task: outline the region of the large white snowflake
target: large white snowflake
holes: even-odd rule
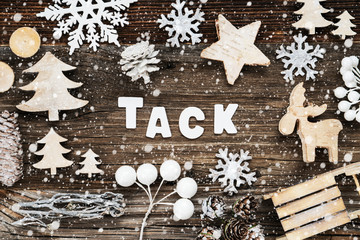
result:
[[[201,42],[202,33],[196,33],[199,31],[198,27],[201,22],[205,20],[203,17],[204,13],[199,10],[201,9],[197,8],[194,15],[194,10],[189,10],[186,6],[184,9],[185,1],[180,2],[180,0],[176,0],[176,3],[173,3],[170,5],[176,9],[172,10],[166,17],[162,14],[160,19],[156,22],[160,23],[160,28],[165,27],[165,30],[168,31],[168,37],[172,37],[167,40],[173,48],[175,46],[180,47],[179,38],[181,42],[192,40],[191,41],[193,45],[197,43]]]
[[[249,163],[246,161],[252,159],[252,157],[248,155],[249,153],[248,151],[244,152],[241,148],[240,155],[236,152],[235,154],[231,153],[228,154],[228,150],[226,147],[225,150],[219,148],[219,153],[215,156],[221,159],[216,166],[215,165],[216,170],[210,169],[211,174],[208,175],[214,183],[217,179],[220,182],[222,187],[226,187],[223,192],[227,192],[231,195],[238,192],[236,188],[243,184],[248,183],[246,184],[250,185],[257,180],[255,172],[250,172]]]
[[[69,34],[68,43],[70,47],[70,55],[78,48],[82,45],[85,40],[90,44],[89,47],[96,51],[99,46],[99,42],[104,42],[113,43],[119,46],[117,30],[113,27],[118,25],[123,26],[129,24],[126,17],[121,12],[130,6],[130,4],[139,1],[137,0],[52,0],[56,4],[51,5],[42,12],[37,14],[38,17],[45,17],[47,20],[58,21],[57,27],[54,30],[54,38],[59,39],[64,34]],[[98,32],[97,27],[100,31],[100,35]],[[111,23],[107,25],[105,22]],[[63,4],[63,7],[58,4]]]
[[[301,33],[297,36],[293,37],[295,41],[291,45],[286,47],[286,51],[282,44],[279,50],[276,51],[277,55],[277,59],[283,58],[282,61],[286,70],[281,72],[283,74],[286,81],[293,81],[293,75],[295,70],[295,76],[301,75],[302,76],[306,75],[306,80],[315,79],[315,75],[319,72],[313,69],[316,67],[317,58],[323,58],[323,54],[325,53],[325,49],[321,48],[318,44],[315,48],[304,41],[308,38],[305,36],[303,37]],[[289,69],[288,67],[291,65]]]

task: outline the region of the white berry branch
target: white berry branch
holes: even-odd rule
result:
[[[129,187],[135,183],[142,189],[145,191],[149,199],[149,206],[142,221],[139,240],[142,240],[147,220],[153,209],[157,205],[169,205],[173,207],[174,216],[182,221],[188,219],[193,215],[194,209],[194,205],[189,199],[195,195],[197,191],[197,184],[193,178],[186,177],[178,181],[176,189],[156,202],[156,198],[160,190],[163,185],[164,181],[176,181],[179,177],[181,173],[181,167],[175,160],[167,160],[160,166],[160,173],[162,180],[154,195],[152,195],[150,185],[155,182],[158,176],[158,172],[155,166],[151,164],[143,164],[135,171],[134,167],[126,166],[120,167],[116,172],[115,178],[118,184],[123,187]],[[181,197],[174,203],[164,202],[167,198],[171,196],[176,193]]]

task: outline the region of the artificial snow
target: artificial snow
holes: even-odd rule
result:
[[[250,185],[257,180],[255,172],[250,172],[249,163],[246,161],[252,159],[252,157],[248,155],[249,153],[248,151],[244,152],[241,148],[240,155],[236,152],[235,154],[231,153],[228,154],[228,150],[226,147],[225,150],[219,148],[219,153],[215,156],[221,159],[215,167],[216,170],[210,169],[211,174],[209,176],[214,183],[217,179],[220,182],[222,187],[225,187],[224,192],[228,192],[229,195],[234,195],[232,194],[238,192],[236,188],[246,183]]]
[[[57,39],[61,38],[62,34],[66,34],[69,33],[68,44],[70,47],[70,55],[86,41],[90,44],[89,47],[96,51],[99,46],[99,42],[104,42],[113,43],[118,46],[120,46],[117,32],[113,26],[120,26],[122,27],[129,24],[127,17],[123,15],[122,11],[129,8],[130,4],[139,1],[137,0],[109,0],[111,1],[98,0],[94,2],[90,1],[76,0],[53,0],[54,5],[51,5],[42,12],[37,14],[38,17],[45,17],[47,20],[58,21],[57,27],[54,30],[54,38]],[[103,23],[108,20],[110,24]],[[100,31],[98,32],[97,27]]]
[[[317,58],[324,58],[323,54],[325,53],[325,49],[317,45],[315,48],[304,41],[308,38],[305,36],[303,37],[301,33],[297,36],[293,37],[295,41],[291,45],[286,47],[286,50],[282,45],[279,50],[276,51],[277,54],[276,59],[283,58],[282,61],[286,70],[281,72],[284,76],[284,79],[288,82],[294,80],[294,73],[296,77],[299,75],[304,76],[306,73],[306,80],[315,79],[315,75],[319,72],[313,69],[316,67]]]
[[[206,20],[203,17],[204,13],[197,7],[196,11],[190,10],[186,7],[184,9],[185,1],[176,0],[176,3],[172,3],[171,6],[176,10],[172,10],[166,17],[162,14],[160,19],[156,20],[160,24],[160,28],[166,27],[165,28],[170,38],[167,40],[173,48],[175,46],[179,47],[180,45],[179,39],[182,42],[191,40],[192,44],[193,45],[201,42],[202,33],[196,33],[199,31],[198,27],[201,21],[202,22]]]

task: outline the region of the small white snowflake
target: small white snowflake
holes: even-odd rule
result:
[[[162,14],[160,19],[157,20],[158,23],[160,23],[160,28],[165,27],[165,30],[168,31],[168,37],[172,37],[167,40],[173,48],[175,46],[180,47],[179,38],[181,42],[192,40],[191,41],[193,45],[197,43],[201,42],[202,33],[196,33],[199,31],[198,27],[201,22],[205,20],[203,17],[204,13],[199,10],[201,9],[197,8],[194,15],[194,10],[189,10],[186,6],[184,9],[185,1],[180,2],[180,0],[176,0],[176,3],[173,3],[170,5],[176,9],[172,10],[166,17]]]
[[[344,116],[345,120],[350,121],[357,120],[355,121],[360,122],[360,110],[359,106],[360,100],[360,71],[358,67],[359,59],[355,56],[349,56],[351,57],[346,57],[342,59],[340,71],[345,85],[348,89],[341,87],[337,87],[334,91],[335,96],[340,99],[347,98],[339,102],[338,106],[339,112],[344,112]]]
[[[149,72],[159,71],[159,67],[155,66],[155,64],[159,63],[161,60],[156,58],[159,52],[154,50],[155,46],[153,45],[149,45],[149,41],[142,41],[134,45],[127,47],[121,54],[122,59],[119,61],[122,66],[122,70],[127,73],[125,74],[133,79],[131,81],[135,81],[143,77],[145,85],[150,82]]]
[[[250,172],[250,168],[248,167],[249,163],[246,161],[252,159],[252,157],[247,155],[250,153],[248,151],[244,152],[241,148],[240,155],[236,152],[235,154],[231,153],[228,154],[228,150],[226,147],[225,150],[219,148],[219,153],[215,156],[221,159],[216,166],[215,165],[216,170],[210,169],[211,174],[208,175],[214,183],[217,179],[220,182],[222,187],[226,187],[223,192],[227,192],[231,195],[238,192],[236,188],[243,184],[248,183],[246,184],[250,185],[257,180],[255,172]]]
[[[315,48],[304,41],[308,38],[305,36],[303,37],[301,33],[297,36],[292,37],[296,40],[291,45],[286,47],[286,51],[282,44],[279,50],[276,51],[277,55],[276,59],[285,58],[282,61],[286,70],[281,72],[283,74],[286,81],[293,81],[293,73],[296,69],[295,76],[299,75],[304,76],[306,72],[306,80],[315,79],[315,75],[319,72],[313,69],[316,67],[317,58],[323,58],[323,54],[325,53],[325,49],[317,45]],[[291,64],[291,66],[288,70],[288,68]]]
[[[67,0],[52,0],[56,4],[51,5],[42,12],[37,14],[38,17],[45,17],[47,20],[58,21],[57,27],[54,30],[54,38],[59,39],[64,34],[69,34],[68,43],[70,47],[70,55],[78,48],[82,45],[85,40],[90,44],[89,48],[92,48],[95,52],[99,46],[99,42],[104,42],[113,43],[119,46],[117,30],[115,30],[114,26],[122,26],[129,24],[126,17],[121,12],[129,7],[131,3],[137,2],[138,0]],[[97,28],[101,29],[99,34]],[[57,4],[63,4],[63,7]],[[105,22],[109,22],[111,24],[106,24]]]

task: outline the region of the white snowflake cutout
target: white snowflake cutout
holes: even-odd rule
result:
[[[281,74],[284,74],[284,79],[288,82],[293,80],[293,73],[296,76],[300,75],[304,76],[306,72],[306,80],[315,79],[315,75],[319,72],[313,69],[316,67],[317,58],[323,58],[323,54],[325,53],[325,49],[317,45],[315,48],[304,41],[308,38],[305,36],[303,37],[301,33],[297,36],[293,37],[295,41],[291,45],[286,47],[286,51],[282,44],[279,50],[276,51],[277,54],[276,59],[283,58],[282,61],[286,70],[281,72]]]
[[[216,166],[215,165],[216,170],[210,169],[211,174],[209,176],[214,183],[217,179],[220,182],[222,187],[225,187],[224,192],[228,192],[230,196],[238,192],[237,187],[240,187],[240,185],[246,184],[250,185],[257,180],[255,172],[250,172],[249,163],[246,161],[252,159],[252,157],[248,155],[249,153],[248,151],[244,152],[241,148],[240,155],[236,152],[235,154],[231,153],[228,154],[228,150],[226,147],[225,150],[219,148],[219,153],[215,156],[221,159]]]
[[[180,2],[180,0],[176,0],[176,3],[173,3],[170,5],[176,9],[172,10],[166,17],[162,14],[160,19],[157,20],[158,23],[160,23],[160,28],[166,27],[165,30],[168,31],[168,37],[172,37],[167,40],[173,48],[175,46],[180,47],[179,38],[181,42],[192,40],[191,41],[193,45],[201,42],[202,33],[196,33],[199,31],[198,27],[202,21],[206,21],[203,17],[204,13],[197,7],[196,11],[190,10],[186,7],[184,9],[185,1]]]
[[[340,72],[345,85],[348,89],[341,87],[337,87],[334,91],[335,96],[340,99],[347,98],[339,102],[338,107],[340,112],[344,112],[344,116],[345,120],[350,121],[355,120],[360,123],[360,110],[359,106],[360,100],[360,71],[358,67],[359,59],[355,56],[348,57],[342,58]]]
[[[117,32],[113,26],[120,26],[122,27],[129,24],[126,17],[120,12],[130,7],[131,3],[137,2],[138,0],[66,0],[52,0],[56,4],[51,5],[42,12],[37,14],[38,17],[45,17],[47,20],[58,21],[57,27],[54,30],[54,38],[59,39],[64,34],[69,34],[68,43],[70,47],[70,55],[78,48],[82,45],[85,40],[90,44],[89,47],[96,51],[99,46],[99,42],[103,42],[114,43],[115,45],[120,46]],[[100,31],[100,35],[98,32],[97,27]],[[59,4],[63,4],[65,6],[60,6]],[[111,24],[105,24],[106,21]]]

